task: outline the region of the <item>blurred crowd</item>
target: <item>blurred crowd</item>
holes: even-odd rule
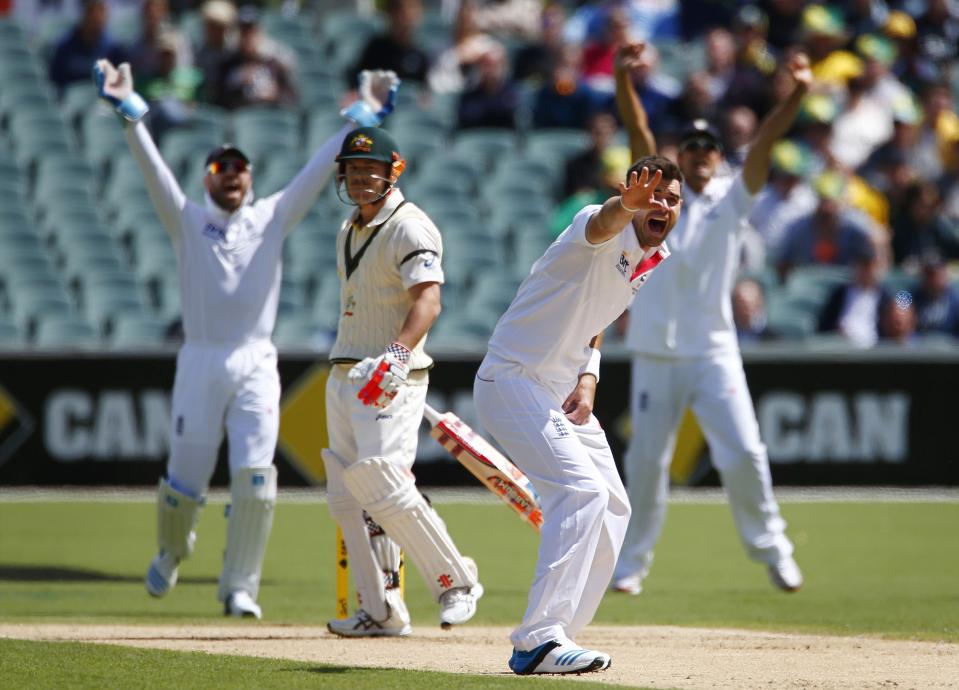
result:
[[[919,332],[959,337],[959,289],[954,278],[959,254],[959,8],[958,0],[843,0],[823,4],[797,0],[761,0],[753,4],[724,0],[611,0],[596,2],[521,0],[373,0],[264,3],[238,6],[227,0],[14,0],[11,12],[27,28],[38,26],[45,12],[76,18],[49,54],[49,78],[60,91],[76,80],[88,80],[94,58],[131,62],[139,89],[162,116],[176,121],[183,107],[205,102],[230,110],[253,105],[298,106],[302,88],[318,66],[298,64],[303,57],[263,29],[262,14],[270,11],[307,25],[319,37],[325,19],[335,12],[377,18],[378,26],[334,73],[344,99],[361,68],[393,69],[424,102],[437,96],[455,99],[455,130],[474,128],[574,128],[590,132],[591,146],[568,161],[556,193],[552,231],[562,231],[572,211],[593,199],[605,199],[630,163],[616,112],[613,74],[616,51],[627,41],[648,44],[632,77],[665,156],[675,154],[675,134],[693,119],[706,118],[722,132],[726,165],[737,167],[760,119],[790,86],[784,65],[795,51],[807,52],[818,84],[803,104],[796,126],[774,149],[772,179],[757,199],[743,252],[743,276],[733,297],[734,312],[743,340],[766,340],[784,336],[768,325],[765,302],[770,290],[787,284],[799,266],[845,267],[847,271],[817,308],[818,329],[865,348],[883,339],[907,343]],[[108,27],[113,13],[139,17],[140,33],[129,43],[112,39]],[[187,16],[200,17],[203,28],[191,38],[181,28]],[[425,35],[422,22],[433,19]]]

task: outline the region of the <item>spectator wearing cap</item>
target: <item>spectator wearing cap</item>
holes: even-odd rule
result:
[[[147,116],[150,129],[156,138],[162,139],[163,134],[169,127],[181,125],[190,120],[202,81],[202,75],[199,70],[192,66],[179,64],[178,51],[182,44],[178,36],[170,34],[160,34],[156,40],[157,58],[156,73],[150,78],[144,81],[140,93],[150,104],[150,111]]]
[[[849,79],[862,73],[862,62],[857,56],[843,48],[849,36],[840,11],[836,7],[819,4],[810,4],[802,11],[801,22],[801,31],[804,46],[811,59],[813,72],[817,82],[841,91]]]
[[[917,263],[922,256],[929,252],[936,252],[950,259],[959,259],[959,228],[954,220],[948,218],[942,211],[942,199],[937,185],[929,181],[917,180],[907,188],[902,208],[892,220],[892,248],[894,260],[897,265]]]
[[[897,58],[892,67],[892,71],[898,79],[914,92],[918,93],[924,84],[941,78],[939,66],[920,52],[915,19],[902,10],[893,10],[882,28],[882,34],[895,44],[897,51]]]
[[[777,267],[781,278],[785,278],[793,267],[811,265],[832,265],[849,266],[856,257],[875,251],[872,241],[872,224],[866,215],[849,207],[845,200],[847,182],[839,173],[828,171],[816,177],[813,187],[819,197],[816,207],[812,212],[793,221],[785,230],[777,261]]]
[[[208,102],[214,101],[216,96],[215,92],[221,64],[234,49],[237,12],[235,5],[227,0],[207,0],[201,7],[202,25],[202,41],[194,48],[194,63],[203,76],[202,99]]]
[[[762,75],[768,77],[774,73],[777,67],[777,60],[767,41],[768,29],[768,17],[757,5],[747,4],[738,9],[732,21],[732,29],[736,44],[736,56],[737,64],[754,69]]]
[[[833,125],[839,113],[839,108],[835,99],[827,93],[815,93],[807,96],[801,105],[796,122],[796,129],[800,140],[809,150],[813,158],[813,168],[811,172],[817,174],[823,170],[835,167],[837,163],[831,147],[833,139]]]
[[[558,204],[549,221],[550,234],[557,238],[570,224],[575,215],[585,206],[604,201],[610,197],[611,192],[618,191],[618,184],[626,175],[631,163],[629,148],[622,146],[608,146],[603,149],[598,158],[598,168],[593,179],[581,183]]]
[[[264,50],[265,37],[260,27],[258,11],[252,7],[244,7],[239,14],[239,38],[237,49],[225,58],[221,64],[216,82],[214,103],[230,110],[255,105],[292,106],[297,103],[297,95],[290,70],[284,62]]]
[[[505,49],[501,47],[484,52],[479,59],[477,66],[477,82],[473,87],[463,92],[459,101],[457,118],[458,128],[463,129],[478,127],[496,127],[513,129],[516,125],[515,117],[519,98],[519,92],[509,74],[509,67]]]
[[[924,334],[945,334],[959,339],[959,285],[950,283],[948,265],[940,253],[930,252],[922,257],[920,275],[920,282],[915,292],[914,297],[917,319],[917,330]]]
[[[911,91],[890,71],[896,59],[897,51],[895,44],[884,36],[876,34],[858,36],[854,44],[856,51],[864,60],[864,70],[861,76],[869,96],[891,112],[899,102],[911,97]]]
[[[61,96],[66,86],[77,81],[89,81],[95,61],[102,58],[108,59],[116,65],[127,60],[126,50],[112,38],[107,29],[109,17],[109,8],[106,0],[85,0],[81,17],[75,25],[61,38],[53,52],[49,67],[49,78]]]
[[[891,299],[889,292],[881,285],[882,271],[879,258],[873,248],[868,244],[862,246],[851,261],[853,273],[852,280],[835,288],[830,294],[820,314],[817,331],[821,333],[837,333],[845,337],[852,345],[862,348],[870,348],[879,341],[879,322],[882,305]]]
[[[771,154],[771,171],[769,181],[759,193],[749,218],[750,222],[763,239],[768,255],[778,256],[787,229],[792,222],[813,212],[818,202],[818,197],[807,181],[813,166],[812,155],[804,145],[791,140],[781,140],[773,146]]]
[[[355,84],[360,71],[368,69],[373,70],[393,70],[401,80],[422,85],[426,83],[430,66],[430,59],[426,52],[416,45],[415,33],[422,20],[422,5],[420,0],[386,0],[387,28],[384,32],[372,37],[364,47],[356,64],[348,72],[347,77],[348,83]]]

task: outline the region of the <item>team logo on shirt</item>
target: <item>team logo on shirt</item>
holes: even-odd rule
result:
[[[618,262],[617,269],[625,279],[629,274],[630,263],[625,252],[622,252]]]
[[[202,231],[205,236],[218,241],[225,241],[226,236],[226,232],[224,228],[221,228],[211,223],[207,223],[204,227]]]
[[[344,311],[342,315],[349,317],[354,315],[353,311],[356,306],[356,301],[351,293],[347,298]]]

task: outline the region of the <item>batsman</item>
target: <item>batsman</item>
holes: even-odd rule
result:
[[[331,351],[332,371],[327,383],[326,402],[329,448],[324,450],[329,511],[340,527],[348,550],[360,607],[352,617],[328,622],[329,631],[345,637],[403,636],[411,633],[410,618],[398,587],[400,545],[413,561],[440,606],[440,623],[444,628],[468,621],[475,614],[477,599],[483,594],[474,562],[460,554],[439,517],[418,491],[411,472],[425,403],[431,359],[424,350],[426,335],[441,309],[442,239],[436,226],[418,207],[406,200],[396,184],[406,165],[392,136],[378,127],[361,127],[347,134],[338,157],[337,191],[343,202],[356,207],[338,234],[336,249],[341,291],[337,339]],[[370,528],[363,514],[368,514],[382,529]]]
[[[93,69],[99,95],[114,107],[121,118],[129,147],[143,174],[151,200],[174,246],[178,267],[185,342],[178,354],[172,400],[172,425],[167,476],[160,481],[157,506],[157,552],[144,578],[148,594],[162,598],[176,585],[180,563],[192,554],[196,537],[195,529],[225,431],[228,438],[231,504],[228,511],[227,540],[218,594],[227,615],[260,618],[263,613],[257,601],[261,572],[277,494],[277,476],[273,461],[278,432],[280,389],[276,349],[271,341],[280,291],[283,241],[302,219],[333,172],[334,157],[348,131],[360,123],[377,123],[391,111],[398,80],[393,72],[363,73],[360,82],[360,98],[341,113],[350,121],[320,147],[306,165],[282,191],[254,201],[252,163],[241,150],[225,143],[206,156],[205,203],[196,203],[188,199],[161,156],[142,119],[149,109],[142,97],[134,91],[130,65],[99,60]]]

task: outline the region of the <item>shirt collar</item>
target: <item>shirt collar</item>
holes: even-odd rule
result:
[[[393,213],[396,209],[404,200],[403,194],[398,187],[394,187],[391,192],[386,198],[385,202],[374,218],[364,227],[371,228],[376,227],[383,224]],[[354,220],[359,221],[358,210]]]
[[[657,251],[661,253],[663,258],[669,257],[670,252],[665,242],[658,246],[645,249],[641,246],[636,235],[635,229],[630,221],[624,229],[622,250],[629,254],[641,252],[642,259],[646,259],[655,254]]]

